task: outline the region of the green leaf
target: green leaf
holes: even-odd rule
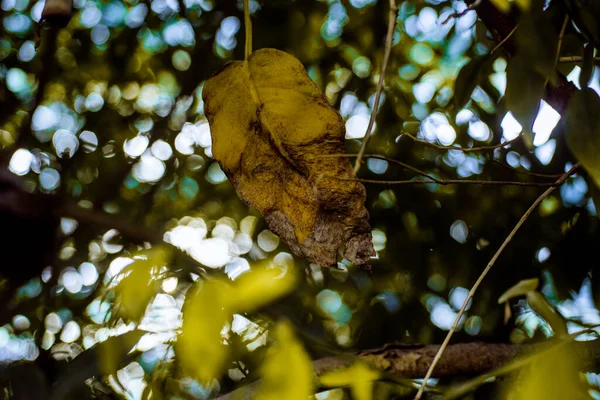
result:
[[[596,93],[591,89],[586,88],[577,92],[572,96],[567,109],[565,117],[565,126],[567,143],[570,149],[580,162],[594,181],[597,186],[600,187],[600,99]]]
[[[221,336],[224,325],[233,317],[227,306],[229,297],[234,295],[228,283],[217,279],[205,281],[198,281],[188,291],[183,308],[183,321],[181,331],[175,345],[175,351],[179,365],[184,376],[190,376],[205,384],[220,376],[225,369],[228,353]]]
[[[262,382],[256,398],[262,400],[277,400],[281,399],[296,400],[307,400],[313,393],[313,371],[311,361],[303,346],[295,337],[292,326],[288,322],[284,321],[278,324],[273,331],[275,342],[269,349],[264,363],[261,368]]]
[[[545,352],[534,360],[532,364],[522,373],[515,376],[509,392],[502,398],[509,398],[513,400],[543,400],[583,399],[590,398],[586,394],[579,376],[579,369],[578,361],[575,357],[576,352],[566,344]]]
[[[579,77],[579,84],[582,89],[587,87],[590,80],[592,76],[594,69],[594,46],[589,42],[585,47],[583,59],[583,63]]]
[[[337,387],[350,386],[354,399],[359,400],[368,400],[372,399],[373,383],[380,377],[380,373],[374,370],[362,362],[355,362],[352,366],[346,369],[331,371],[326,373],[321,376],[320,381],[324,386],[333,387]]]
[[[457,109],[458,110],[464,107],[467,102],[469,101],[473,91],[477,86],[484,75],[485,66],[493,64],[489,62],[490,57],[485,57],[477,58],[473,58],[469,63],[462,67],[456,79],[454,87],[454,104]]]
[[[515,36],[518,51],[517,56],[524,59],[528,68],[540,74],[544,79],[554,80],[556,76],[555,69],[555,60],[558,43],[558,34],[556,29],[550,21],[549,16],[541,12],[542,4],[536,4],[530,12],[524,13],[520,20]]]
[[[166,266],[169,256],[169,252],[162,248],[158,247],[153,249],[142,252],[134,257],[134,262],[125,268],[118,278],[122,278],[113,290],[118,301],[115,316],[134,321],[139,321],[143,315],[149,303],[156,294],[160,283],[157,277],[160,267]]]
[[[526,132],[531,132],[534,121],[539,109],[544,87],[545,78],[531,68],[531,61],[519,54],[510,61],[507,68],[507,85],[505,97],[506,108],[512,113],[514,117],[523,127]]]
[[[294,268],[287,268],[285,272],[278,268],[273,268],[259,267],[250,272],[243,275],[236,279],[234,290],[235,295],[230,299],[231,303],[230,307],[233,312],[253,312],[261,308],[279,298],[291,292],[296,286],[297,281]]]
[[[502,294],[498,300],[498,304],[501,304],[513,298],[528,295],[526,294],[532,291],[535,291],[539,285],[539,278],[534,278],[532,279],[522,280],[510,288]]]
[[[569,15],[574,21],[578,28],[589,40],[593,42],[595,47],[600,47],[600,3],[596,1],[590,1],[582,2],[578,0],[567,0],[565,3],[569,9]]]
[[[562,318],[546,300],[544,296],[540,292],[534,291],[527,292],[527,300],[531,308],[547,322],[558,336],[568,335],[568,333],[565,321]]]

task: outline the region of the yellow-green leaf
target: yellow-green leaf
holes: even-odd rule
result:
[[[160,268],[166,265],[169,255],[167,251],[161,248],[156,248],[144,252],[135,256],[133,263],[125,268],[121,273],[122,277],[114,289],[118,304],[116,311],[117,316],[122,317],[128,320],[138,321],[143,315],[148,305],[157,292],[159,283],[157,277]]]
[[[314,379],[311,361],[300,342],[295,337],[292,326],[288,322],[284,321],[277,324],[273,331],[275,342],[269,349],[261,369],[262,383],[255,399],[264,400],[307,400],[313,393]]]
[[[380,373],[374,370],[362,362],[355,362],[351,367],[346,369],[327,372],[321,376],[320,381],[325,386],[334,387],[350,386],[354,400],[370,400],[372,397],[373,387],[374,381],[380,378]]]
[[[510,12],[510,2],[507,0],[490,0],[494,6],[504,13],[507,13],[509,10]]]
[[[294,268],[287,268],[285,272],[278,268],[272,268],[258,267],[236,279],[233,291],[235,295],[231,297],[233,312],[252,312],[272,302],[276,299],[289,293],[295,288],[297,281]]]
[[[102,375],[110,375],[115,373],[119,369],[124,356],[128,353],[139,340],[145,332],[138,330],[133,330],[122,335],[111,337],[105,341],[97,344],[97,353],[99,369]]]
[[[498,300],[498,304],[502,304],[510,299],[517,297],[524,296],[531,291],[535,291],[539,284],[539,278],[531,278],[533,279],[522,280],[510,288],[502,294]]]
[[[571,399],[576,400],[589,398],[583,390],[579,376],[578,360],[574,357],[577,353],[571,349],[568,344],[563,344],[543,353],[522,373],[517,375],[505,398],[513,400],[558,400]]]
[[[343,120],[309,77],[301,62],[291,55],[275,49],[263,49],[254,51],[246,61],[230,63],[207,81],[203,90],[204,110],[210,124],[213,155],[236,189],[240,198],[257,209],[263,214],[271,229],[285,241],[295,253],[323,266],[333,267],[337,265],[338,250],[343,250],[344,257],[359,265],[366,264],[374,253],[367,210],[364,206],[365,189],[359,182],[335,179],[353,177],[353,171],[348,158],[330,156],[345,154],[345,128]]]
[[[596,93],[592,89],[587,88],[576,92],[570,99],[566,114],[565,124],[567,143],[570,149],[578,159],[591,177],[597,186],[600,187],[600,112],[600,99]]]
[[[181,331],[175,345],[175,351],[179,365],[183,374],[197,379],[204,384],[208,383],[222,374],[225,368],[228,352],[221,336],[221,332],[225,324],[231,319],[232,315],[227,307],[228,303],[227,298],[233,294],[230,287],[225,281],[216,280],[198,281],[188,291],[183,308],[183,321]]]

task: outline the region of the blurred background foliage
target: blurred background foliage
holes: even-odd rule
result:
[[[211,155],[211,139],[201,97],[203,82],[228,61],[243,58],[243,9],[241,0],[74,0],[72,19],[63,29],[38,29],[44,0],[2,0],[0,43],[0,144],[4,164],[11,173],[2,179],[3,199],[3,220],[2,267],[4,308],[0,331],[0,360],[5,366],[20,360],[35,361],[50,382],[70,371],[67,362],[81,354],[77,369],[84,370],[101,358],[97,378],[80,382],[71,398],[211,398],[261,374],[290,362],[290,369],[306,377],[304,354],[295,350],[299,340],[311,357],[381,346],[387,342],[441,343],[470,287],[508,233],[544,188],[508,185],[400,185],[366,184],[376,255],[370,275],[342,261],[338,270],[324,270],[292,255],[252,209],[243,204]],[[584,45],[595,46],[595,29],[588,20],[567,25],[556,69],[554,59],[564,16],[580,3],[558,0],[545,3],[542,21],[526,17],[509,45],[522,49],[513,58],[463,1],[400,1],[385,89],[368,152],[394,158],[440,178],[541,182],[553,181],[537,174],[562,174],[576,162],[565,140],[560,108],[540,101],[544,87],[564,79],[600,92],[599,68],[583,66]],[[542,203],[508,246],[474,298],[454,340],[529,343],[553,336],[553,329],[522,299],[511,302],[512,317],[506,324],[498,296],[522,279],[538,278],[545,300],[566,319],[569,333],[600,323],[598,279],[594,279],[599,233],[592,181],[582,169]],[[382,0],[251,0],[255,48],[274,47],[296,55],[346,122],[348,151],[356,154],[366,130],[383,57],[388,3]],[[403,180],[421,177],[384,160],[370,158],[358,175],[370,179]],[[479,147],[516,139],[512,145],[470,153],[438,146]],[[79,212],[56,220],[47,209],[55,201]],[[351,393],[333,389],[318,398],[342,399]],[[17,203],[25,209],[26,221],[10,218]],[[275,330],[276,341],[292,344],[267,351]],[[100,356],[88,350],[99,342],[109,349]],[[266,263],[279,272],[277,279],[262,270]],[[31,193],[52,195],[37,204]],[[589,374],[589,387],[598,387],[598,376]],[[507,92],[507,64],[514,68]],[[135,357],[124,355],[137,342]],[[580,56],[575,63],[563,57]]]

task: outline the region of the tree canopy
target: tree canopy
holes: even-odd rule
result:
[[[1,0],[0,39],[0,181],[1,260],[0,383],[9,399],[305,399],[316,394],[318,399],[508,398],[525,399],[600,398],[599,283],[595,273],[600,232],[597,207],[600,196],[600,72],[595,51],[600,48],[600,5],[591,0],[389,0]]]

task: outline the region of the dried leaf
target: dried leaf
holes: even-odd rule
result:
[[[253,53],[247,61],[230,63],[210,78],[203,89],[204,109],[211,128],[214,157],[235,187],[240,198],[263,214],[272,231],[281,237],[296,254],[322,266],[336,267],[338,250],[342,250],[344,257],[358,265],[365,265],[374,254],[367,211],[364,206],[365,189],[359,182],[334,179],[322,176],[353,177],[351,163],[345,158],[324,156],[344,153],[345,126],[342,119],[327,101],[316,85],[308,76],[303,66],[295,57],[276,49],[262,49]]]

